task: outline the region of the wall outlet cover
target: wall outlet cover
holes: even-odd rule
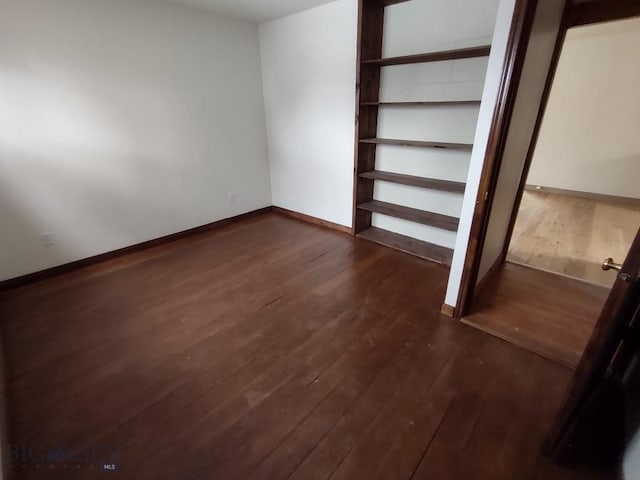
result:
[[[52,236],[51,232],[41,232],[40,237],[42,245],[46,247],[54,245],[55,243]]]

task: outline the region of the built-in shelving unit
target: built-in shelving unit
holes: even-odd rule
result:
[[[362,0],[359,30],[357,111],[354,212],[354,233],[358,236],[427,259],[449,265],[453,253],[452,249],[372,226],[372,215],[377,214],[401,219],[450,232],[458,231],[458,218],[430,211],[429,204],[420,209],[373,199],[375,182],[385,182],[458,195],[464,194],[466,184],[444,179],[422,177],[395,172],[381,171],[376,168],[376,151],[378,145],[450,150],[468,152],[472,150],[473,144],[445,142],[435,139],[423,140],[378,138],[378,116],[381,108],[391,107],[424,108],[437,107],[452,108],[481,105],[478,99],[451,99],[424,101],[380,101],[381,69],[389,66],[468,59],[489,56],[490,45],[473,46],[457,49],[383,58],[382,49],[385,7],[408,0]]]

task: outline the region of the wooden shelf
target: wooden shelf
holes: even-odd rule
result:
[[[451,265],[454,250],[437,245],[385,230],[374,227],[370,227],[357,235],[357,237],[361,238],[425,259],[449,266]]]
[[[424,148],[429,148],[452,149],[458,150],[471,151],[473,146],[472,144],[440,142],[409,140],[374,138],[369,138],[367,139],[359,139],[363,143],[402,146],[412,146]]]
[[[417,223],[442,229],[452,231],[457,231],[459,219],[457,218],[435,213],[380,201],[375,200],[360,204],[357,208],[375,213],[403,219]]]
[[[457,182],[431,178],[414,176],[375,170],[361,173],[358,177],[394,183],[447,192],[460,194],[464,194],[466,184],[462,182]]]
[[[468,105],[479,106],[481,102],[478,100],[465,100],[461,101],[418,101],[396,102],[361,102],[360,106],[459,106]]]
[[[491,47],[489,45],[450,50],[403,56],[364,60],[363,59],[362,64],[367,65],[387,66],[409,64],[443,61],[482,57],[489,56]]]

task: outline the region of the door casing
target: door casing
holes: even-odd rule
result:
[[[475,295],[478,288],[478,277],[492,210],[495,192],[502,167],[504,151],[510,127],[512,123],[517,93],[522,81],[522,71],[530,42],[538,4],[544,0],[517,0],[509,41],[507,56],[503,70],[497,104],[495,110],[478,192],[456,306],[453,311],[453,317],[459,319],[471,312]],[[535,123],[511,212],[511,216],[500,254],[480,284],[489,278],[505,262],[531,163],[566,35],[569,28],[640,16],[640,3],[636,0],[598,0],[576,3],[572,0],[566,0],[562,19],[559,26],[553,55],[546,71],[546,80],[541,100],[537,109],[529,110],[526,115],[536,116]]]

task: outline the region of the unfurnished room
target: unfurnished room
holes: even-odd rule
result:
[[[0,479],[365,479],[640,480],[640,89],[640,2],[631,0],[0,0]]]

